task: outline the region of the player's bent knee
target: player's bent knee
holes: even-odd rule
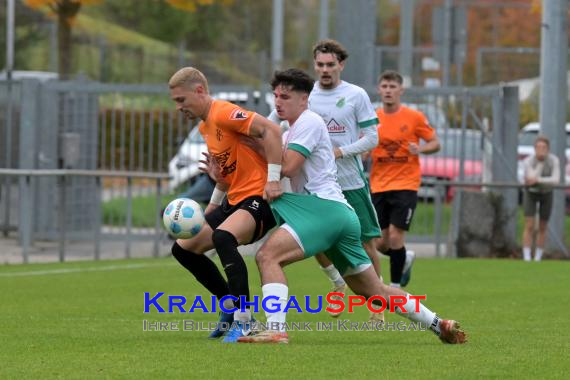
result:
[[[389,243],[389,247],[392,249],[397,249],[401,248],[404,244],[403,237],[399,236],[396,236],[392,237],[391,235]]]
[[[200,254],[186,248],[181,245],[180,245],[178,241],[174,242],[171,248],[171,252],[174,257],[180,261],[181,260],[188,256],[191,258],[193,256],[197,256]]]
[[[376,240],[375,245],[376,249],[381,252],[384,253],[386,253],[389,249],[389,242],[387,237],[385,236],[384,236],[381,238]]]
[[[212,239],[214,246],[218,251],[225,248],[237,248],[238,244],[236,237],[231,233],[225,230],[216,229],[212,235]]]
[[[277,263],[277,257],[270,251],[272,250],[264,249],[262,246],[261,248],[257,253],[255,258],[258,268],[262,268],[267,266],[273,264]]]
[[[203,237],[197,236],[195,238],[189,239],[178,239],[176,242],[179,246],[185,250],[198,254],[202,254],[212,248],[211,238],[210,242],[206,241]]]

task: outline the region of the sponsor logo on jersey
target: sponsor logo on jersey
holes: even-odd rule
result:
[[[217,161],[221,168],[221,175],[224,177],[232,173],[236,170],[237,161],[229,162],[228,163],[230,156],[230,151],[228,150],[217,154],[213,155],[215,160]]]
[[[230,120],[244,120],[248,118],[248,114],[244,111],[240,109],[234,109],[230,115]]]
[[[376,160],[381,163],[406,163],[409,161],[407,156],[395,156],[396,153],[400,148],[403,144],[403,141],[383,140],[379,145],[380,148],[386,152],[389,155],[387,156],[380,157]]]
[[[399,150],[401,145],[402,145],[400,141],[386,140],[380,142],[380,147],[387,152],[389,156],[393,157],[398,150]]]
[[[333,117],[327,124],[327,128],[329,133],[332,134],[342,134],[346,133],[347,129],[344,125],[340,125]]]

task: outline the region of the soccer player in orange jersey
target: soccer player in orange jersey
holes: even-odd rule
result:
[[[249,302],[249,292],[247,266],[237,249],[238,245],[249,244],[263,237],[275,224],[268,202],[282,194],[280,183],[281,161],[281,132],[279,127],[262,116],[225,101],[213,99],[209,94],[207,78],[198,70],[187,66],[176,72],[169,80],[170,97],[176,104],[177,109],[190,119],[202,119],[199,129],[209,149],[209,162],[215,162],[224,181],[217,184],[209,204],[205,211],[206,222],[201,231],[191,239],[177,240],[172,246],[172,255],[205,287],[219,299],[227,295],[236,297],[245,296]],[[248,308],[242,313],[239,300],[234,304],[230,304],[225,308],[239,308],[233,315],[222,313],[221,321],[229,323],[236,321],[233,328],[225,334],[224,341],[230,343],[236,342],[238,337],[246,333],[252,316]],[[227,277],[227,283],[217,267],[204,253],[212,248],[216,249]],[[265,150],[265,158],[240,140],[245,136],[255,137]],[[209,336],[216,339],[224,334],[219,327]]]
[[[395,71],[386,71],[380,75],[377,89],[382,101],[383,106],[376,111],[381,125],[378,127],[379,145],[371,151],[372,165],[370,171],[370,184],[373,203],[377,213],[383,237],[378,241],[377,248],[384,254],[390,256],[391,276],[391,286],[397,287],[406,286],[409,282],[414,255],[405,248],[405,234],[409,229],[417,202],[417,194],[421,181],[419,154],[428,154],[437,152],[441,147],[435,131],[429,124],[427,118],[420,112],[402,105],[400,99],[403,92],[403,77]],[[420,146],[420,139],[426,142]]]

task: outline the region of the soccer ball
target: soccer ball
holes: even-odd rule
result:
[[[179,239],[187,239],[196,235],[201,229],[204,222],[204,214],[199,204],[193,200],[188,198],[179,198],[170,202],[163,212],[163,223],[165,228],[172,237]]]

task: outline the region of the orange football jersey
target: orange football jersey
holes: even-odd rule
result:
[[[247,111],[232,103],[220,100],[214,100],[209,111],[207,118],[200,124],[199,129],[208,147],[210,153],[220,164],[223,176],[230,186],[227,194],[230,205],[234,205],[251,196],[262,196],[267,179],[267,161],[251,148],[240,142],[240,135],[248,135],[255,113]]]
[[[409,154],[409,143],[415,143],[419,145],[420,138],[427,141],[434,138],[435,132],[431,127],[426,117],[420,112],[401,105],[399,110],[394,113],[386,114],[382,108],[376,109],[379,121],[378,133],[379,145],[371,151],[372,165],[370,171],[370,185],[372,193],[394,190],[411,190],[418,191],[421,181],[420,163],[418,155]]]

